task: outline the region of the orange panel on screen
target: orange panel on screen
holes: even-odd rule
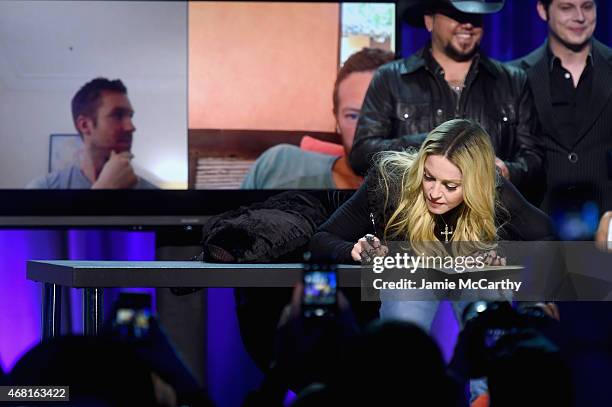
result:
[[[327,3],[281,3],[206,2],[189,4],[189,128],[285,130],[335,131],[331,93],[338,68],[339,24],[339,5]]]

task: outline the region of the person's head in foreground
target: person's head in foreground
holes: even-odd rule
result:
[[[434,231],[437,222],[454,223],[453,241],[494,241],[497,237],[497,229],[495,224],[496,190],[497,177],[495,167],[495,155],[489,136],[481,126],[470,120],[456,119],[445,122],[430,132],[418,152],[383,152],[378,157],[378,169],[381,176],[381,185],[387,197],[391,196],[389,192],[396,183],[400,187],[398,205],[388,222],[385,232],[387,236],[405,239],[411,242],[434,241],[439,240]]]
[[[350,393],[350,400],[356,405],[364,405],[451,406],[455,405],[456,388],[446,372],[446,366],[438,345],[426,332],[411,322],[397,320],[385,321],[378,320],[370,324],[356,342],[348,347],[344,373],[340,379],[343,396]]]
[[[490,407],[531,406],[540,406],[547,405],[559,407],[571,407],[574,399],[571,372],[564,360],[558,347],[541,333],[533,330],[518,330],[501,337],[493,347],[488,376],[488,383],[490,395]]]

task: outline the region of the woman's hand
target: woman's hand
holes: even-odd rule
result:
[[[504,257],[499,256],[495,250],[491,250],[480,254],[480,255],[483,259],[484,264],[488,266],[505,266],[506,264],[506,258]]]
[[[353,247],[351,253],[351,257],[356,261],[370,262],[374,257],[381,256],[385,256],[388,252],[388,248],[381,244],[380,240],[376,237],[372,235],[368,234],[358,240]]]

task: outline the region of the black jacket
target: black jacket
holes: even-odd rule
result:
[[[594,39],[592,48],[593,66],[593,83],[588,115],[582,118],[580,126],[580,133],[572,145],[565,144],[559,136],[551,100],[550,72],[546,48],[546,44],[524,57],[511,63],[526,70],[541,125],[545,150],[547,183],[546,194],[542,208],[548,211],[561,199],[569,199],[573,197],[579,200],[594,199],[603,211],[612,209],[612,50]],[[577,162],[572,162],[569,158],[570,153],[577,154]],[[589,185],[588,189],[579,189],[580,185]]]
[[[241,207],[210,218],[203,226],[203,260],[213,262],[260,263],[284,261],[288,258],[299,261],[302,249],[307,245],[318,225],[325,221],[330,211],[315,197],[305,192],[288,191],[277,194],[263,202]]]
[[[380,151],[405,149],[410,146],[419,147],[428,132],[445,121],[456,118],[472,119],[481,124],[490,135],[497,156],[504,161],[508,167],[512,183],[516,185],[522,193],[533,201],[543,179],[542,167],[543,151],[537,136],[537,119],[525,73],[520,69],[505,66],[480,54],[470,70],[461,96],[458,101],[444,79],[444,73],[431,55],[427,46],[408,58],[392,62],[379,68],[373,78],[364,101],[352,150],[350,154],[350,163],[356,172],[364,174],[371,164],[372,154]]]

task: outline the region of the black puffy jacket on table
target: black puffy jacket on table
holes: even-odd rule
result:
[[[479,123],[490,135],[497,157],[504,161],[509,170],[511,182],[534,204],[539,204],[544,179],[542,146],[538,136],[538,121],[526,74],[518,68],[508,67],[481,54],[477,55],[466,78],[465,85],[459,98],[444,79],[444,72],[432,56],[428,46],[408,58],[392,62],[379,68],[373,78],[363,104],[352,150],[349,157],[351,165],[356,172],[364,175],[371,165],[373,153],[389,150],[399,151],[411,147],[419,147],[428,133],[443,122],[457,118],[471,119]]]

